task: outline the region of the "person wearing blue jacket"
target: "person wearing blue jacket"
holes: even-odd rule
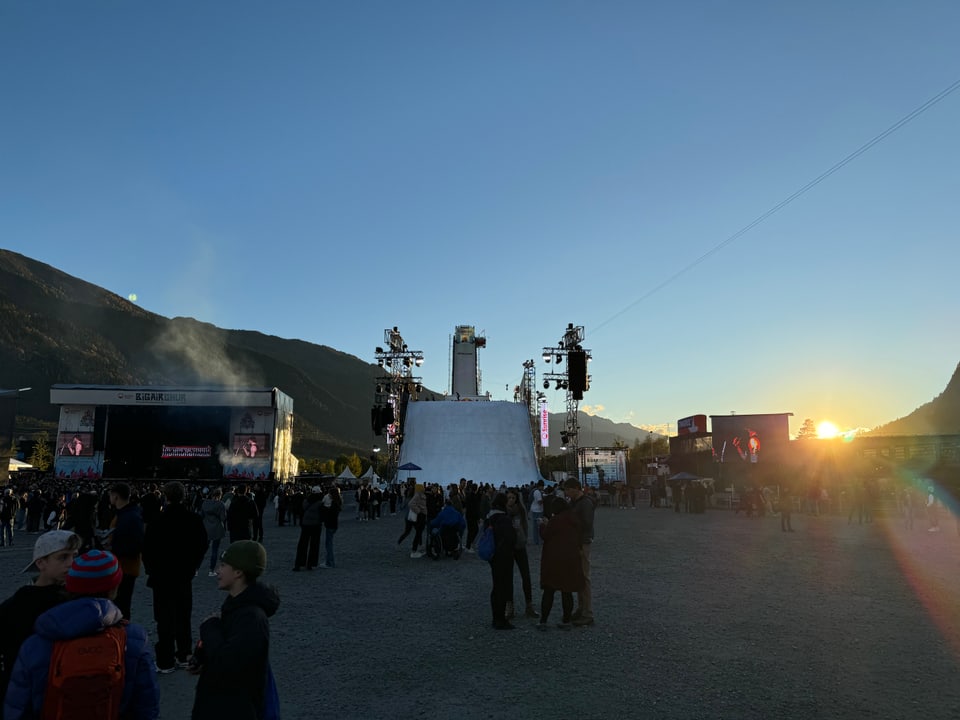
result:
[[[453,505],[451,500],[447,498],[443,508],[429,524],[431,530],[436,529],[455,528],[459,535],[466,529],[466,522],[464,517]]]
[[[452,555],[459,558],[459,547],[462,543],[463,532],[466,528],[466,521],[463,515],[455,508],[451,499],[447,498],[441,511],[429,522],[430,533],[439,537],[441,541],[441,547],[430,551],[438,553],[432,557],[439,558],[440,550],[445,550],[448,556]]]
[[[122,613],[112,601],[123,576],[116,556],[106,551],[92,550],[75,559],[67,576],[66,589],[73,599],[54,607],[41,615],[34,625],[35,634],[24,642],[14,666],[5,700],[3,716],[4,720],[37,720],[42,714],[52,652],[55,642],[93,634],[124,622]],[[156,720],[159,716],[159,691],[156,678],[153,654],[144,628],[137,624],[126,624],[125,679],[121,702],[120,718],[124,720]]]

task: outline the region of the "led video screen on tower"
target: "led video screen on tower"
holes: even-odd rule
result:
[[[711,416],[714,461],[727,464],[736,463],[754,465],[767,463],[780,457],[789,447],[789,413],[774,414]]]

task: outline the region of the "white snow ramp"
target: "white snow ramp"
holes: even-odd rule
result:
[[[504,481],[509,487],[533,483],[541,478],[537,465],[527,408],[521,404],[503,401],[458,402],[454,401],[422,401],[408,403],[405,421],[404,437],[399,464],[414,463],[423,469],[408,473],[419,482],[434,483],[445,486],[465,478],[479,484],[488,483],[498,486]],[[406,476],[402,471],[398,479],[403,480]]]

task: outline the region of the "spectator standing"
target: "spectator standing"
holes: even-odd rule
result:
[[[193,720],[206,720],[219,717],[235,720],[255,720],[262,717],[265,704],[277,701],[268,659],[270,639],[269,618],[276,614],[280,601],[276,590],[259,582],[259,578],[266,569],[267,557],[264,547],[251,539],[232,543],[224,552],[218,572],[218,587],[228,593],[218,616],[207,618],[200,626],[201,649],[195,660],[195,672],[199,674],[192,714]],[[274,688],[273,698],[267,694],[270,687]]]
[[[539,524],[539,520],[543,517],[544,509],[543,481],[541,479],[530,493],[530,516],[531,520],[530,525],[532,529],[533,543],[538,546],[540,542]]]
[[[222,541],[226,534],[227,509],[221,499],[222,491],[216,487],[203,502],[201,506],[201,514],[206,532],[210,551],[210,555],[208,577],[216,577],[216,567],[219,560],[219,549]]]
[[[594,618],[592,600],[592,589],[590,571],[590,557],[594,535],[594,522],[595,504],[593,498],[585,494],[579,482],[574,478],[568,478],[564,483],[564,490],[566,495],[570,500],[571,508],[579,523],[581,535],[580,540],[580,556],[583,576],[584,580],[583,589],[577,594],[578,608],[574,611],[572,624],[577,627],[594,625]]]
[[[529,566],[529,558],[526,550],[528,529],[527,514],[518,491],[512,488],[507,493],[507,512],[513,525],[516,538],[516,542],[514,550],[514,561],[521,575],[521,583],[525,601],[525,616],[531,618],[537,618],[538,614],[533,605],[532,598],[532,583]],[[511,595],[510,604],[506,614],[508,618],[513,616],[513,599]]]
[[[193,649],[191,620],[192,610],[192,581],[203,561],[207,547],[207,535],[202,519],[184,506],[185,492],[184,485],[176,480],[163,485],[165,504],[160,514],[147,526],[143,550],[143,560],[148,576],[147,586],[153,591],[153,606],[157,637],[156,650],[156,671],[162,674],[172,673],[178,667],[186,668]]]
[[[14,535],[13,531],[15,518],[19,505],[18,501],[11,488],[7,488],[0,497],[0,548],[6,545],[13,546]]]
[[[227,509],[227,527],[231,543],[241,540],[248,540],[253,538],[254,528],[257,512],[257,508],[255,503],[248,493],[248,489],[245,485],[237,488],[233,497]]]
[[[572,628],[573,594],[582,590],[584,580],[580,558],[580,545],[581,533],[577,519],[569,505],[562,498],[550,497],[547,506],[549,519],[538,522],[538,531],[544,541],[541,553],[540,584],[542,590],[539,629],[546,630],[548,618],[552,610],[556,591],[561,592],[562,618],[557,627],[564,630]]]
[[[265,484],[260,484],[255,490],[253,494],[254,503],[257,509],[257,514],[254,520],[253,539],[262,543],[263,539],[263,519],[269,495],[268,488]]]
[[[506,619],[506,607],[513,595],[513,574],[514,550],[516,543],[516,535],[513,524],[507,512],[507,496],[503,493],[498,493],[491,502],[491,509],[484,522],[484,528],[492,528],[495,547],[494,554],[489,562],[492,576],[492,586],[490,598],[494,629],[511,630],[515,627]]]
[[[427,518],[427,501],[422,484],[416,483],[413,495],[409,500],[404,532],[397,541],[398,546],[402,544],[411,531],[415,529],[415,533],[410,558],[422,558],[424,553],[419,550],[423,537],[423,532]]]
[[[325,569],[332,569],[336,567],[335,562],[333,538],[339,526],[338,521],[343,505],[341,494],[337,486],[333,485],[327,491],[323,498],[323,509],[321,515],[324,528],[325,548],[325,563],[319,567]]]
[[[307,570],[313,570],[319,563],[319,545],[323,527],[322,525],[323,495],[321,487],[315,485],[307,497],[300,528],[300,536],[297,547],[293,571],[298,572],[305,566]]]
[[[28,499],[28,493],[23,492],[19,498],[18,507],[15,517],[15,529],[19,531],[25,530],[26,516],[26,507]]]
[[[482,516],[480,512],[480,508],[481,496],[475,484],[472,481],[467,484],[464,499],[464,510],[467,526],[467,534],[465,546],[466,553],[475,553],[473,545],[477,535]]]
[[[94,542],[96,523],[97,497],[95,493],[85,491],[77,494],[68,504],[66,508],[66,518],[62,529],[73,531],[81,538],[81,553],[93,548]]]
[[[34,534],[40,532],[43,517],[44,499],[38,490],[33,490],[29,499],[27,507],[27,533]]]
[[[37,576],[31,584],[22,587],[0,605],[0,708],[4,699],[12,670],[22,645],[33,632],[36,619],[48,610],[68,599],[64,586],[68,572],[80,546],[81,539],[72,532],[57,530],[39,536],[33,548],[33,559],[23,572],[36,572]]]
[[[128,483],[120,482],[113,485],[110,490],[110,501],[115,510],[115,514],[111,524],[112,531],[104,542],[105,547],[116,556],[122,571],[122,580],[114,596],[114,602],[123,614],[124,619],[130,620],[132,599],[136,580],[140,573],[144,534],[144,523],[139,505],[131,503],[131,489]]]
[[[926,511],[929,525],[928,532],[940,532],[939,515],[934,485],[928,486],[928,493],[926,503]]]
[[[794,532],[791,521],[792,515],[793,496],[792,491],[789,485],[782,485],[780,489],[780,496],[778,505],[781,521],[781,532]]]

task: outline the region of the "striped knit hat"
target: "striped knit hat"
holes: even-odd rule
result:
[[[82,595],[95,595],[107,593],[118,586],[122,579],[122,573],[117,559],[112,553],[94,549],[75,558],[68,573],[66,580],[66,590],[71,593]]]

